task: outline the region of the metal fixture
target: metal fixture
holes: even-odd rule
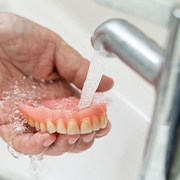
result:
[[[104,56],[111,57],[115,55],[127,64],[145,79],[155,86],[157,93],[156,104],[154,110],[154,114],[148,138],[140,175],[139,180],[180,180],[180,8],[176,7],[172,11],[170,20],[169,39],[168,44],[165,51],[134,26],[126,21],[121,19],[113,19],[105,22],[96,29],[91,39],[94,49],[99,51]]]

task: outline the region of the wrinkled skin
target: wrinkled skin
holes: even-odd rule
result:
[[[4,90],[8,90],[9,86],[13,84],[13,76],[17,79],[23,76],[31,76],[38,81],[42,79],[47,80],[53,80],[56,82],[51,85],[51,95],[58,93],[59,97],[77,96],[78,94],[70,84],[70,83],[74,84],[77,88],[81,89],[88,71],[89,62],[79,54],[75,50],[65,43],[63,39],[53,32],[31,21],[17,15],[6,13],[0,13],[0,96]],[[75,135],[71,136],[59,134],[54,134],[35,132],[29,132],[17,135],[13,140],[13,147],[19,152],[27,154],[37,154],[43,152],[48,155],[60,155],[66,152],[80,152],[90,148],[96,138],[104,136],[110,131],[110,122],[105,129],[85,135]],[[0,124],[0,135],[7,143],[12,135],[12,124],[5,119],[1,119]],[[102,92],[108,90],[113,86],[113,80],[106,76],[104,76],[97,90]],[[1,113],[0,117],[4,117]]]

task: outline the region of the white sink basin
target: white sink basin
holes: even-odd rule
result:
[[[112,124],[112,129],[108,136],[100,139],[96,140],[92,148],[85,152],[78,154],[66,154],[62,156],[56,157],[49,157],[44,159],[40,164],[39,173],[40,171],[40,180],[56,180],[60,179],[65,180],[113,180],[135,180],[138,174],[147,131],[148,125],[147,120],[144,115],[139,113],[126,103],[122,97],[119,97],[111,93],[108,93],[108,97],[112,98],[112,103],[109,107],[109,116],[111,120]],[[1,151],[0,178],[2,174],[9,177],[9,173],[12,179],[8,180],[24,180],[29,179],[30,173],[29,169],[30,167],[30,159],[27,157],[23,157],[16,159],[8,152],[7,147],[2,141],[0,141]],[[24,178],[19,178],[22,176]]]
[[[79,154],[67,154],[57,157],[50,157],[46,158],[40,163],[39,172],[42,180],[104,180],[133,180],[137,179],[142,158],[143,151],[149,123],[151,118],[152,110],[154,102],[154,91],[152,87],[117,59],[114,59],[105,61],[106,73],[114,78],[115,84],[114,88],[106,94],[112,101],[108,109],[108,114],[112,124],[111,132],[106,137],[96,140],[93,147],[87,151]],[[115,17],[124,18],[134,23],[162,45],[165,43],[164,39],[166,32],[163,28],[121,13],[112,9],[102,6],[91,0],[79,0],[73,2],[69,0],[40,0],[36,1],[24,0],[25,1],[17,0],[0,0],[0,10],[14,12],[31,19],[55,31],[59,34],[72,46],[76,49],[84,56],[91,59],[93,52],[90,42],[91,35],[96,27],[105,20]],[[29,169],[30,165],[30,161],[28,157],[24,157],[16,159],[10,155],[4,142],[0,140],[1,153],[0,174],[10,177],[9,179],[16,180],[14,179],[23,180],[30,179],[30,174]]]

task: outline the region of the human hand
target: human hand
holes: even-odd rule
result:
[[[54,82],[50,86],[51,91],[50,93],[53,98],[61,97],[78,96],[77,91],[69,84],[71,83],[78,88],[81,89],[85,80],[89,66],[89,62],[79,54],[71,47],[65,43],[63,39],[53,32],[31,21],[17,15],[6,13],[0,13],[0,95],[12,85],[15,78],[20,79],[24,76],[31,76],[35,81],[39,81],[42,79],[46,81],[52,80]],[[37,132],[27,132],[22,134],[18,134],[13,140],[13,148],[19,152],[27,154],[38,154],[44,151],[44,154],[51,155],[59,155],[68,152],[79,152],[88,149],[93,143],[95,138],[106,135],[110,129],[110,123],[108,122],[107,127],[96,132],[84,135],[73,135],[53,134]],[[2,119],[0,123],[0,135],[8,144],[8,140],[12,137],[13,125],[8,120]],[[106,76],[103,76],[102,80],[97,90],[102,92],[108,90],[113,86],[113,80]],[[0,117],[4,117],[0,113]]]

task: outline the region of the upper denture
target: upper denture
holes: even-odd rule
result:
[[[82,109],[78,109],[78,107],[79,99],[78,99],[74,97],[69,97],[71,98],[66,98],[54,100],[50,100],[38,105],[39,106],[28,105],[22,102],[18,103],[19,110],[20,110],[30,126],[35,127],[37,131],[53,133],[57,132],[58,133],[73,135],[78,134],[85,134],[90,133],[90,132],[99,130],[101,128],[105,128],[107,124],[106,105],[105,103],[101,103],[93,104],[88,108]]]

